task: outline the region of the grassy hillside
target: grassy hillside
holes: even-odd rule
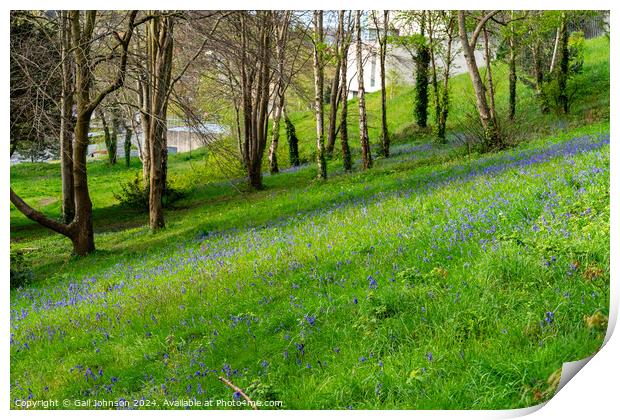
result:
[[[314,164],[265,178],[266,190],[251,193],[240,191],[243,181],[223,181],[216,156],[206,151],[170,157],[170,177],[189,193],[166,212],[167,228],[153,236],[146,226],[147,214],[117,206],[111,192],[140,170],[137,162],[129,169],[98,162],[89,165],[89,180],[94,204],[97,252],[84,258],[71,257],[69,241],[34,225],[11,208],[11,249],[27,249],[25,265],[34,276],[30,285],[11,290],[11,399],[102,399],[119,402],[139,400],[144,408],[170,408],[165,401],[186,405],[189,400],[233,400],[233,392],[217,379],[225,376],[258,401],[279,400],[285,408],[480,408],[511,408],[532,405],[551,397],[554,390],[546,381],[564,362],[592,355],[602,343],[609,300],[609,44],[601,39],[589,41],[583,80],[593,80],[577,94],[570,117],[539,114],[530,90],[520,85],[520,110],[529,119],[528,132],[532,139],[510,150],[488,155],[468,154],[457,144],[440,145],[410,127],[411,89],[404,89],[390,101],[392,131],[402,133],[390,159],[379,159],[371,170],[342,174],[340,160],[329,161],[329,182],[318,182]],[[50,215],[59,214],[60,183],[57,164],[26,164],[11,167],[12,188]],[[298,112],[294,116],[307,158],[311,153],[312,115]],[[453,116],[464,115],[467,109],[458,88],[470,89],[465,75],[453,79]],[[369,95],[373,130],[377,130],[378,95]],[[498,102],[504,100],[506,86],[499,83]],[[460,130],[456,117],[449,127],[452,132]]]
[[[542,114],[533,90],[518,80],[517,87],[518,104],[517,109],[517,122],[528,122],[530,138],[543,136],[557,130],[558,126],[567,127],[580,125],[585,123],[609,119],[609,40],[604,37],[586,40],[583,72],[569,81],[568,91],[574,95],[574,104],[570,115],[559,118],[557,114]],[[394,88],[394,97],[388,97],[387,105],[389,129],[394,142],[433,141],[430,131],[416,131],[413,116],[414,88],[409,86]],[[463,73],[452,78],[450,82],[451,100],[451,107],[447,125],[448,135],[461,132],[470,121],[466,114],[474,112],[473,91],[468,73]],[[313,111],[293,113],[291,117],[302,143],[301,152],[306,159],[313,159],[315,148],[315,124]],[[381,126],[381,102],[380,92],[367,94],[367,102],[369,137],[374,147],[378,149]],[[508,103],[508,66],[497,61],[493,66],[493,73],[496,92],[496,103],[501,115],[507,115]],[[348,129],[351,147],[359,150],[359,135],[357,99],[349,100]],[[279,162],[289,163],[285,144],[280,145]],[[433,125],[433,112],[432,105],[429,109],[429,125]],[[281,138],[285,138],[285,131],[281,129]],[[428,103],[433,104],[432,93]]]

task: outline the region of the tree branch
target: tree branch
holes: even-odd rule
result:
[[[492,18],[495,15],[501,11],[499,10],[494,10],[483,16],[481,20],[480,20],[473,33],[470,41],[470,45],[472,49],[475,48],[476,43],[481,31],[488,20]]]
[[[86,112],[92,113],[97,106],[101,103],[106,96],[118,89],[124,84],[128,53],[128,46],[134,30],[136,16],[138,11],[134,10],[129,13],[129,20],[126,33],[124,34],[119,43],[122,47],[122,51],[120,59],[120,63],[116,78],[107,88],[101,91],[97,97],[88,104]]]
[[[14,192],[11,187],[10,192],[10,200],[17,209],[28,218],[56,232],[69,237],[70,231],[69,226],[52,219],[28,205],[25,201]]]
[[[255,403],[244,393],[242,389],[238,387],[231,382],[225,378],[220,376],[218,379],[232,389],[241,395],[250,405],[254,410],[258,410],[258,409]]]

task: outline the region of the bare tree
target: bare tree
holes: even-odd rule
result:
[[[172,69],[174,17],[161,12],[155,12],[147,24],[146,33],[146,40],[147,48],[146,52],[147,62],[146,83],[144,89],[146,93],[145,98],[148,111],[145,127],[144,137],[149,149],[149,223],[151,230],[155,231],[165,226],[163,211],[163,199],[166,185],[167,153],[167,117],[168,101],[172,84]]]
[[[272,127],[272,139],[269,151],[269,156],[270,172],[273,174],[279,172],[277,160],[277,150],[279,141],[280,123],[285,101],[285,90],[286,88],[284,70],[286,45],[291,15],[291,11],[282,11],[278,16],[276,47],[277,73],[272,110],[273,110]]]
[[[361,11],[357,10],[355,15],[356,37],[356,56],[357,66],[358,88],[359,112],[359,125],[360,139],[362,154],[362,165],[365,170],[372,166],[372,157],[369,143],[367,121],[364,84],[363,73],[362,48]]]
[[[106,97],[124,84],[128,47],[136,22],[136,11],[127,12],[124,18],[127,27],[123,33],[113,32],[116,44],[112,51],[120,49],[118,53],[109,55],[109,60],[95,59],[91,53],[92,43],[101,36],[95,32],[97,11],[69,11],[69,17],[71,28],[71,44],[75,62],[75,80],[76,112],[77,116],[74,128],[73,166],[72,171],[74,183],[73,192],[75,203],[75,218],[68,224],[57,221],[34,209],[26,203],[10,188],[10,198],[15,207],[27,217],[54,231],[68,237],[72,241],[74,252],[79,255],[86,255],[95,250],[92,210],[92,204],[88,188],[86,154],[89,141],[88,136],[91,118],[96,109]],[[99,64],[117,58],[118,63],[114,79],[97,92],[93,92],[95,68]]]
[[[267,139],[267,128],[269,112],[269,88],[273,73],[271,65],[272,52],[271,48],[274,25],[273,11],[259,11],[251,15],[245,11],[238,13],[240,24],[241,45],[240,54],[240,65],[244,137],[243,152],[242,156],[247,170],[250,186],[256,189],[262,189],[262,175],[261,171],[262,161]]]

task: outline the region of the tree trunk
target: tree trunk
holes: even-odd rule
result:
[[[357,47],[356,51],[358,84],[359,116],[359,125],[360,139],[362,154],[362,165],[364,169],[369,169],[372,165],[372,159],[368,135],[364,85],[363,72],[362,50],[361,27],[361,11],[357,10],[356,12],[356,41]]]
[[[433,91],[435,118],[435,123],[437,132],[439,133],[439,127],[441,115],[440,97],[437,74],[437,70],[435,50],[434,37],[434,32],[432,16],[429,10],[428,24],[429,44],[429,51],[431,67],[431,84]],[[438,136],[440,139],[442,138]]]
[[[509,119],[514,121],[516,112],[516,84],[517,80],[516,71],[516,48],[515,41],[514,24],[512,21],[510,24],[509,49],[510,47],[509,60]],[[514,13],[515,12],[511,11],[511,19],[514,19]]]
[[[71,234],[70,238],[73,244],[74,252],[78,255],[86,255],[95,250],[93,225],[92,218],[92,204],[89,193],[86,166],[86,153],[89,142],[88,134],[90,125],[91,112],[79,112],[75,128],[75,142],[73,162],[74,191],[76,214],[70,230]],[[78,66],[78,87],[83,79],[84,71],[88,72],[89,68]],[[78,109],[82,109],[84,104],[81,100],[87,99],[87,95],[78,95]]]
[[[279,140],[280,122],[281,118],[282,100],[277,97],[274,101],[274,108],[273,106],[274,113],[272,123],[272,136],[268,159],[269,159],[270,171],[271,174],[275,174],[279,172],[278,164],[277,159],[277,151]]]
[[[339,57],[337,61],[333,79],[331,84],[330,99],[329,118],[327,139],[326,152],[328,158],[332,158],[337,134],[336,130],[338,114],[338,106],[341,99],[340,74],[341,58]],[[340,53],[340,48],[342,31],[343,19],[339,16],[335,44],[334,48],[338,55]]]
[[[381,110],[382,132],[381,137],[382,153],[384,157],[389,157],[390,151],[389,153],[390,143],[387,118],[386,87],[385,69],[387,46],[387,42],[389,19],[389,11],[385,10],[383,18],[383,36],[379,36],[380,54],[380,68],[381,90]]]
[[[549,113],[549,108],[546,96],[543,89],[544,77],[542,59],[541,54],[541,48],[540,41],[536,41],[532,48],[532,52],[533,58],[535,75],[536,87],[536,93],[539,100],[541,111],[543,113]]]
[[[569,111],[569,101],[567,93],[567,85],[569,66],[569,51],[568,47],[569,35],[567,25],[567,14],[564,10],[562,13],[562,19],[560,31],[560,65],[557,78],[558,82],[558,88],[559,92],[558,97],[558,102],[562,113],[567,114]]]
[[[318,178],[323,180],[327,178],[327,172],[324,145],[324,125],[323,94],[324,81],[323,44],[323,10],[315,10],[313,18],[314,26],[314,52],[313,56],[315,97],[315,108],[317,152],[317,160]]]
[[[427,128],[428,94],[428,74],[430,59],[429,49],[424,38],[425,32],[425,11],[422,11],[422,16],[420,24],[420,29],[421,41],[417,48],[417,55],[415,60],[416,70],[415,76],[416,80],[415,85],[415,106],[414,113],[416,120],[416,124],[421,128]]]
[[[495,105],[494,86],[492,74],[491,58],[489,44],[488,34],[486,28],[483,27],[484,51],[485,55],[485,59],[487,82],[487,89],[489,104],[489,110],[492,118],[496,121]]]
[[[111,114],[111,125],[112,123],[110,134],[110,144],[108,148],[109,161],[111,165],[115,165],[117,162],[118,136],[120,122],[117,109],[113,107]]]
[[[269,94],[270,83],[273,73],[271,62],[271,43],[274,26],[274,11],[258,11],[254,16],[246,11],[241,11],[236,13],[239,17],[241,45],[239,54],[241,75],[240,81],[242,97],[244,141],[243,146],[243,159],[251,189],[262,189],[262,178],[261,167],[267,139]],[[256,24],[254,33],[248,26],[253,20]],[[248,46],[249,42],[254,42],[254,45]]]
[[[300,165],[298,147],[298,139],[296,135],[296,131],[294,126],[290,120],[286,111],[286,107],[284,105],[283,111],[285,122],[287,141],[289,148],[289,164],[294,167],[298,166]]]
[[[62,197],[62,221],[67,224],[73,220],[75,215],[75,206],[73,190],[72,156],[73,152],[73,103],[72,80],[72,65],[68,55],[71,48],[71,37],[67,11],[61,11],[61,28],[60,32],[61,38],[61,53],[62,89],[60,123],[60,147],[61,169]]]
[[[90,55],[90,48],[94,32],[97,11],[70,11],[69,16],[71,31],[72,53],[75,59],[75,73],[74,86],[75,90],[77,119],[74,128],[74,139],[72,165],[73,187],[73,194],[75,202],[75,216],[70,224],[63,224],[48,217],[28,206],[11,188],[10,193],[10,199],[17,209],[30,219],[50,229],[67,237],[72,241],[74,253],[81,256],[87,255],[95,250],[92,214],[92,203],[89,195],[87,175],[86,154],[89,142],[88,134],[92,115],[105,97],[121,87],[124,81],[127,61],[127,49],[133,32],[137,11],[128,12],[127,29],[122,35],[116,34],[121,51],[115,79],[95,96],[91,98],[91,90],[93,83],[93,61]],[[85,18],[80,19],[83,13]]]
[[[147,36],[147,63],[150,82],[148,86],[150,101],[148,136],[150,163],[149,186],[149,224],[152,231],[157,231],[165,226],[163,210],[163,200],[166,186],[167,158],[167,112],[169,92],[171,81],[173,46],[173,17],[165,16],[160,14],[148,23]]]
[[[332,157],[337,134],[336,132],[338,115],[338,107],[341,100],[340,77],[340,72],[341,60],[339,59],[336,64],[334,76],[331,86],[329,116],[327,140],[326,151],[328,158]]]
[[[97,115],[101,122],[104,133],[104,143],[106,148],[109,165],[116,165],[117,136],[117,132],[114,126],[114,117],[112,122],[112,126],[111,130],[104,112],[100,107],[97,111]]]
[[[483,26],[492,14],[487,15],[478,25],[471,40],[468,39],[468,34],[466,26],[464,11],[458,11],[458,18],[459,32],[464,56],[472,83],[476,98],[476,104],[480,120],[484,130],[484,137],[485,147],[489,149],[496,147],[500,144],[500,136],[494,119],[491,113],[487,100],[485,88],[479,73],[474,54],[474,49],[478,35]]]
[[[339,22],[342,22],[342,26],[340,26],[342,43],[340,57],[341,62],[340,65],[340,77],[341,81],[340,85],[342,102],[340,120],[340,130],[341,148],[343,163],[343,169],[348,172],[352,170],[352,163],[351,154],[348,142],[348,130],[347,126],[348,108],[348,81],[347,77],[348,57],[348,53],[350,42],[350,33],[349,29],[345,39],[344,17],[345,11],[342,9],[339,13]]]
[[[446,127],[449,110],[450,97],[449,90],[450,71],[452,60],[452,49],[454,25],[454,17],[451,17],[446,28],[446,37],[447,41],[444,64],[443,75],[443,86],[441,92],[441,98],[439,102],[440,111],[437,129],[437,135],[442,143],[446,143]]]
[[[124,144],[125,164],[128,169],[131,165],[131,140],[133,133],[132,134],[132,129],[126,124],[124,124],[125,135]]]
[[[279,172],[277,157],[277,151],[279,140],[279,136],[281,116],[284,105],[284,92],[285,88],[284,83],[284,69],[286,42],[288,34],[288,28],[291,11],[284,11],[281,17],[281,21],[278,26],[277,33],[278,31],[276,46],[277,70],[277,82],[275,88],[273,106],[272,137],[269,153],[270,173],[274,174]]]

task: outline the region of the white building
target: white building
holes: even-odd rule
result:
[[[362,31],[362,56],[364,79],[364,88],[367,93],[374,92],[381,89],[381,78],[379,56],[379,44],[377,38],[377,31],[373,22],[369,20],[366,25],[366,29]],[[411,52],[405,47],[388,44],[386,55],[386,84],[411,85],[415,84],[415,65]],[[357,46],[354,40],[349,48],[347,76],[349,80],[349,99],[356,97],[358,93],[357,64],[356,60]],[[451,64],[451,76],[467,72],[467,66],[461,50],[460,40],[457,33],[452,45],[452,49],[456,54]],[[398,11],[390,11],[390,25],[395,33],[394,35],[407,35],[419,33],[419,27],[409,23],[405,24],[402,20],[397,18]],[[485,65],[483,52],[476,49],[475,56],[479,67]],[[436,59],[439,74],[441,74],[442,60]]]

